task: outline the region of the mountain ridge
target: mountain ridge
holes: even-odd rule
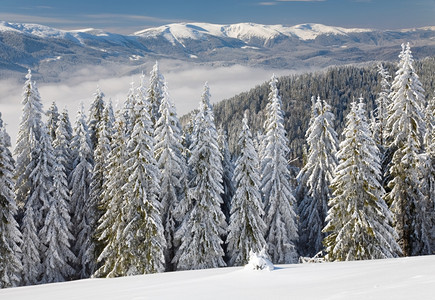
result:
[[[142,30],[126,35],[112,33],[99,29],[89,28],[73,30],[61,30],[37,24],[13,23],[1,21],[0,26],[0,78],[21,76],[30,67],[43,81],[56,81],[60,78],[67,78],[69,73],[79,70],[85,66],[104,66],[116,76],[137,73],[149,67],[151,61],[169,59],[178,62],[185,62],[213,66],[243,65],[273,69],[275,68],[292,70],[322,68],[332,65],[337,65],[361,63],[377,60],[395,60],[401,44],[411,40],[414,54],[420,58],[432,55],[435,51],[435,26],[396,30],[388,30],[336,27],[312,23],[301,24],[292,26],[243,23],[222,25],[206,23],[174,23]]]
[[[257,35],[265,38],[269,38],[280,34],[296,36],[303,40],[315,39],[317,36],[325,34],[334,34],[345,35],[349,33],[374,32],[409,32],[422,30],[431,31],[435,31],[435,26],[425,26],[421,27],[397,29],[398,30],[390,29],[360,28],[356,27],[349,28],[338,26],[331,26],[318,23],[305,23],[289,26],[277,24],[271,25],[257,23],[247,22],[228,24],[221,24],[198,22],[188,22],[172,23],[160,26],[147,28],[128,34],[124,34],[113,33],[97,28],[82,28],[70,30],[65,30],[35,23],[20,23],[0,21],[0,31],[5,31],[9,30],[44,37],[62,36],[69,33],[74,34],[86,33],[96,36],[106,36],[110,35],[129,36],[141,36],[164,29],[172,29],[176,27],[184,27],[189,28],[194,31],[202,31],[210,35],[230,37],[233,38],[243,38],[243,32],[257,33]],[[262,28],[264,33],[259,34]],[[308,32],[308,34],[303,34],[300,32]],[[187,36],[192,38],[192,35]]]
[[[168,30],[181,38],[185,37],[192,38],[206,34],[220,37],[224,37],[240,39],[247,42],[252,37],[267,39],[273,38],[280,35],[296,37],[302,40],[307,40],[314,39],[318,36],[324,34],[339,34],[344,35],[351,32],[366,32],[373,31],[372,29],[352,28],[346,28],[313,23],[306,23],[293,26],[275,25],[266,25],[254,23],[243,23],[227,24],[223,25],[219,24],[201,23],[175,23],[153,28],[141,30],[133,34],[137,36],[145,36],[150,37],[157,33],[167,32]],[[180,27],[185,30],[180,31]]]

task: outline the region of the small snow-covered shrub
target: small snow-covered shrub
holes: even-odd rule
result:
[[[325,262],[324,254],[323,251],[319,251],[314,257],[299,257],[299,263],[321,263]]]
[[[252,270],[266,270],[270,271],[274,270],[274,266],[270,260],[269,259],[265,248],[263,248],[259,253],[253,252],[251,249],[250,254],[250,256],[249,261],[247,265],[245,265],[245,269]]]

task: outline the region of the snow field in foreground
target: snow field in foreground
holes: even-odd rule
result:
[[[394,259],[348,262],[312,264],[277,265],[273,271],[264,270],[260,271],[248,270],[241,267],[176,272],[110,279],[89,279],[70,282],[0,290],[0,299],[5,300],[42,299],[46,300],[55,299],[82,299],[105,300],[120,299],[124,300],[163,299],[314,299],[344,299],[348,300],[369,299],[419,299],[417,300],[434,299],[435,287],[435,256],[425,256]]]

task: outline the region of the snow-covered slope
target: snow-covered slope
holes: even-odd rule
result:
[[[345,35],[349,33],[366,32],[373,31],[370,29],[349,29],[318,24],[303,24],[294,26],[270,25],[266,25],[251,23],[242,23],[226,25],[222,25],[206,23],[174,23],[158,27],[151,28],[136,32],[132,35],[148,38],[153,37],[163,36],[169,41],[173,42],[180,39],[202,39],[207,36],[234,38],[247,42],[254,38],[265,40],[271,39],[280,35],[292,37],[296,37],[302,40],[310,40],[314,39],[320,35],[326,34]],[[11,31],[24,33],[44,38],[64,38],[68,35],[76,37],[81,33],[97,36],[110,36],[107,32],[99,29],[89,28],[69,31],[56,29],[46,26],[35,24],[13,23],[1,21],[0,24],[0,31]]]
[[[342,35],[346,35],[349,33],[371,32],[371,29],[349,29],[338,27],[334,27],[317,24],[303,24],[294,26],[270,25],[266,25],[250,23],[243,23],[227,25],[223,25],[203,23],[176,23],[154,28],[146,29],[135,33],[135,35],[147,38],[154,37],[163,36],[168,40],[172,42],[181,39],[202,39],[209,36],[235,38],[247,42],[254,38],[266,41],[281,35],[289,37],[295,37],[301,40],[312,40],[321,35],[327,34]]]
[[[0,299],[31,300],[70,300],[83,299],[102,300],[183,299],[279,299],[330,300],[334,299],[353,300],[381,299],[408,300],[412,299],[425,300],[434,299],[435,283],[435,256],[420,257],[367,261],[317,264],[281,265],[272,271],[257,271],[240,268],[227,268],[167,273],[111,279],[91,279],[72,282],[0,290]]]
[[[318,24],[306,24],[291,26],[244,23],[223,25],[204,23],[177,23],[143,30],[130,35],[115,34],[92,28],[77,30],[60,30],[36,24],[27,24],[0,22],[0,78],[22,77],[30,67],[46,81],[55,81],[90,65],[108,66],[113,70],[123,70],[128,67],[139,72],[143,69],[142,65],[151,61],[167,59],[219,66],[235,65],[239,64],[251,67],[300,69],[323,68],[331,65],[359,63],[377,60],[396,60],[401,43],[412,41],[414,57],[419,58],[433,55],[435,47],[435,28],[429,27],[418,29],[389,31],[335,27]]]
[[[8,31],[28,34],[43,38],[64,38],[67,33],[64,31],[55,29],[50,27],[37,24],[13,23],[8,22],[0,21],[0,31]]]
[[[100,29],[89,28],[74,30],[61,30],[50,27],[37,24],[14,23],[8,22],[0,21],[0,32],[11,32],[29,35],[32,36],[44,39],[50,38],[51,39],[67,40],[82,43],[84,39],[91,39],[100,40],[104,39],[109,42],[117,43],[121,40],[125,40],[129,36],[125,36],[106,32]]]

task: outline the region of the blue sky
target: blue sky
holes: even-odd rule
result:
[[[12,22],[18,22],[37,23],[63,29],[74,29],[92,27],[120,33],[130,33],[144,28],[176,22],[206,22],[222,24],[249,22],[268,24],[294,25],[304,23],[318,23],[335,26],[392,29],[416,27],[435,25],[435,0],[238,0],[215,0],[211,1],[185,0],[106,0],[102,1],[82,0],[0,0],[0,20]]]

